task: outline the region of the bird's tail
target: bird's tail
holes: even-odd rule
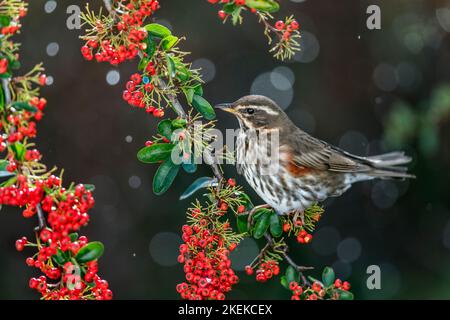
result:
[[[402,165],[409,164],[412,160],[412,158],[405,155],[404,152],[391,152],[385,154],[373,156],[365,158],[366,162],[374,169],[367,173],[373,177],[388,179],[395,178],[400,179],[411,178],[415,178],[415,175],[407,173],[408,168]]]

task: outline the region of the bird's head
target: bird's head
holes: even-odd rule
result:
[[[241,127],[245,129],[272,129],[281,127],[283,122],[288,118],[280,107],[272,100],[264,96],[258,95],[250,95],[241,98],[233,103],[227,103],[216,105],[216,108],[229,112],[235,115],[238,119]]]

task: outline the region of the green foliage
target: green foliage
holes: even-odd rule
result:
[[[158,163],[164,161],[170,157],[173,149],[176,145],[169,143],[157,143],[159,144],[154,144],[150,146],[142,148],[138,153],[137,157],[141,162],[148,163]]]
[[[333,269],[329,267],[325,267],[322,274],[322,282],[326,288],[327,287],[331,286],[334,283],[335,279],[335,273]]]
[[[104,251],[104,247],[102,243],[100,242],[90,242],[84,246],[80,249],[75,257],[76,261],[80,263],[86,263],[97,259],[101,257]]]
[[[193,96],[192,103],[194,107],[204,118],[208,120],[212,120],[215,119],[216,115],[214,110],[210,103],[205,99],[201,96],[194,94]]]
[[[176,177],[178,173],[180,168],[180,164],[174,164],[170,157],[162,163],[155,174],[153,181],[153,190],[156,195],[160,195],[166,192],[172,184]]]

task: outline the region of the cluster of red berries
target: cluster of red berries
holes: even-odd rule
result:
[[[225,293],[229,292],[233,285],[237,283],[239,279],[231,268],[231,261],[229,257],[229,252],[233,250],[236,245],[231,244],[229,248],[224,248],[224,240],[220,235],[215,233],[206,220],[202,218],[199,223],[192,226],[184,225],[182,238],[185,243],[180,246],[180,254],[177,261],[184,264],[184,271],[186,275],[186,281],[177,285],[177,290],[183,299],[194,300],[221,300],[225,299]]]
[[[270,260],[260,263],[258,268],[256,271],[256,280],[259,282],[263,283],[267,281],[273,277],[278,275],[280,271],[279,265],[277,261],[271,260]],[[247,275],[253,275],[254,271],[254,269],[250,266],[246,266],[245,269]]]
[[[207,0],[209,3],[214,4],[220,3],[223,4],[233,3],[233,1],[236,6],[245,6],[246,4],[246,0]],[[218,13],[219,18],[222,20],[223,20],[228,17],[229,14],[227,13],[223,10],[219,10]],[[256,12],[256,9],[252,8],[249,8],[252,13]]]
[[[303,244],[307,244],[311,242],[313,237],[313,236],[306,231],[304,230],[302,230],[298,233],[297,238],[297,242]]]
[[[350,290],[351,287],[349,282],[340,280],[341,279],[336,279],[333,285],[328,288],[324,288],[319,282],[315,282],[309,287],[302,288],[297,282],[292,282],[289,284],[289,288],[292,292],[291,300],[316,300],[324,298],[328,293],[334,299],[339,299],[339,293],[333,289],[338,289],[346,291]]]
[[[95,29],[100,33],[97,36],[91,37],[81,49],[81,53],[85,59],[90,60],[95,59],[99,62],[108,62],[113,65],[117,65],[126,60],[130,60],[136,57],[140,50],[144,50],[146,46],[147,31],[142,26],[147,18],[160,8],[158,0],[143,0],[139,1],[131,0],[120,0],[115,2],[120,3],[120,11],[115,11],[115,14],[118,19],[117,23],[114,25],[111,39],[104,39],[99,35],[105,31],[106,26],[99,22]]]
[[[73,258],[88,242],[87,237],[79,237],[75,232],[89,221],[88,211],[95,204],[91,193],[83,184],[67,189],[62,187],[60,178],[47,174],[39,175],[44,165],[36,166],[36,162],[43,157],[37,149],[28,149],[29,144],[26,138],[33,138],[37,136],[36,121],[41,120],[47,101],[37,96],[32,84],[45,85],[47,79],[45,75],[39,73],[29,74],[22,78],[18,86],[15,81],[9,88],[16,91],[11,94],[12,98],[21,97],[19,101],[13,101],[3,108],[3,120],[0,124],[0,152],[8,149],[6,170],[14,175],[5,186],[0,188],[0,204],[23,208],[23,216],[27,218],[35,216],[40,211],[48,226],[39,231],[36,243],[31,243],[25,236],[15,242],[17,251],[22,251],[27,247],[37,248],[37,252],[26,259],[26,265],[39,269],[44,275],[29,280],[29,286],[41,293],[44,299],[111,299],[112,295],[107,283],[97,275],[98,267],[96,260],[78,264],[75,274],[73,262],[62,263]],[[2,26],[1,33],[7,35],[17,32],[20,25],[18,20],[26,14],[26,8],[14,9],[21,2],[17,1],[12,8],[6,8],[6,12],[15,16],[9,16],[10,26]],[[0,47],[9,49],[12,57],[17,58],[14,45],[7,36],[0,36]],[[0,60],[0,74],[7,72],[11,61],[4,58]]]
[[[299,23],[295,20],[294,20],[288,24],[281,20],[280,20],[275,23],[275,29],[282,33],[283,35],[283,39],[287,41],[288,40],[290,39],[293,32],[298,30],[300,27]]]
[[[43,111],[47,103],[45,99],[34,97],[27,103],[31,106],[35,107],[37,111],[15,110],[16,112],[9,114],[6,118],[5,126],[0,122],[0,129],[3,129],[4,133],[0,137],[0,152],[4,151],[7,148],[8,144],[13,144],[22,141],[25,137],[32,138],[36,137],[37,131],[35,121],[40,121],[43,116]]]
[[[38,210],[37,205],[41,205],[43,211],[48,213],[49,228],[44,228],[39,234],[39,241],[35,244],[30,242],[24,237],[16,241],[16,249],[21,252],[28,245],[38,248],[38,252],[33,256],[26,259],[26,265],[40,269],[44,275],[30,280],[29,287],[41,293],[44,299],[82,299],[92,293],[96,300],[112,299],[112,292],[108,287],[108,283],[100,278],[97,274],[98,270],[98,265],[96,261],[87,262],[83,280],[79,271],[74,273],[74,268],[80,268],[71,262],[67,262],[62,266],[55,266],[53,257],[58,254],[69,256],[75,256],[88,242],[87,237],[81,236],[74,239],[71,233],[77,230],[88,222],[89,218],[87,211],[94,206],[94,200],[90,191],[87,191],[84,185],[77,185],[74,189],[69,191],[61,187],[61,181],[58,177],[52,176],[45,180],[36,182],[34,187],[29,186],[24,180],[25,176],[19,175],[20,185],[0,188],[0,203],[26,207],[22,214],[26,217],[34,216]],[[58,287],[48,285],[48,279],[58,281]]]
[[[345,291],[349,291],[351,288],[351,286],[349,282],[340,280],[341,279],[336,279],[334,283],[334,287],[338,289],[341,289]]]
[[[18,17],[14,19],[12,19],[16,21],[11,21],[10,24],[1,28],[1,34],[5,36],[8,35],[12,35],[16,33],[20,28],[21,26],[18,21],[19,19],[25,17],[27,13],[27,9],[24,7],[22,7],[18,9],[18,14],[17,12]],[[2,73],[1,71],[0,74]]]
[[[44,300],[79,300],[84,298],[88,294],[92,294],[96,300],[111,300],[113,296],[112,292],[109,288],[109,284],[106,280],[102,280],[97,274],[98,270],[98,266],[97,261],[87,262],[86,265],[87,271],[84,277],[86,282],[83,282],[79,273],[78,267],[71,262],[66,262],[61,269],[57,268],[51,268],[55,270],[47,276],[41,276],[38,278],[31,278],[29,282],[29,287],[41,293]],[[47,277],[51,279],[58,279],[66,285],[55,286],[48,283]],[[32,262],[33,258],[29,258],[26,260]],[[89,283],[91,287],[87,287]],[[61,277],[61,272],[63,273]]]
[[[153,115],[155,117],[160,118],[164,116],[164,110],[147,104],[147,101],[151,100],[150,94],[154,90],[154,86],[151,81],[151,77],[155,75],[156,71],[152,62],[150,62],[146,68],[146,72],[142,76],[138,73],[133,74],[130,78],[126,85],[126,89],[123,93],[123,99],[130,105],[134,107],[145,109],[146,112]]]

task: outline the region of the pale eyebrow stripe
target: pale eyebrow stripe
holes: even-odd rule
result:
[[[248,108],[262,109],[264,111],[268,114],[271,115],[279,115],[279,113],[278,112],[271,109],[267,107],[261,106],[248,105],[246,106],[240,106],[239,105],[238,110],[240,110]]]

